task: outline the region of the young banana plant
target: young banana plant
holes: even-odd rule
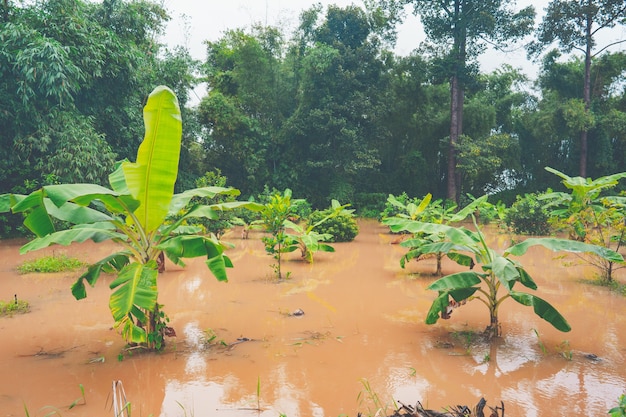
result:
[[[208,206],[194,203],[194,197],[213,197],[218,194],[238,195],[239,191],[231,188],[205,187],[174,194],[174,186],[177,177],[182,131],[181,113],[176,96],[168,87],[160,86],[151,93],[144,108],[145,137],[138,150],[136,162],[121,161],[110,176],[111,189],[95,184],[65,184],[45,186],[27,195],[0,195],[0,212],[24,213],[24,223],[37,237],[21,248],[21,254],[55,244],[68,245],[74,242],[113,240],[121,246],[119,251],[89,266],[71,287],[76,300],[87,297],[85,282],[93,287],[102,272],[116,272],[118,277],[110,284],[112,291],[109,304],[116,326],[129,343],[140,344],[152,350],[162,350],[167,320],[158,303],[157,279],[159,264],[163,262],[163,254],[176,264],[184,265],[183,258],[204,256],[208,267],[218,280],[227,281],[226,268],[232,267],[231,261],[224,253],[224,247],[215,236],[199,235],[199,229],[183,225],[185,220],[194,217],[216,218],[216,211],[243,206],[258,210],[258,205],[247,202],[231,202]],[[71,228],[56,231],[54,218],[71,224]],[[177,214],[175,222],[169,223],[165,220],[172,214]]]
[[[488,246],[483,234],[474,220],[475,232],[462,227],[454,227],[447,225],[421,222],[400,218],[389,218],[384,221],[394,233],[404,231],[415,234],[437,234],[445,237],[440,242],[426,243],[417,249],[423,254],[441,252],[460,265],[467,266],[471,270],[451,274],[443,277],[432,283],[427,289],[438,291],[438,296],[433,302],[426,316],[426,324],[435,324],[439,318],[449,319],[453,309],[473,300],[481,302],[487,307],[489,314],[489,323],[484,333],[489,337],[501,337],[501,328],[498,315],[499,308],[504,301],[510,298],[525,306],[532,306],[535,314],[547,321],[563,333],[572,329],[564,317],[548,302],[531,293],[518,291],[516,284],[537,291],[537,285],[522,265],[511,257],[524,255],[529,247],[539,245],[554,251],[585,252],[618,262],[624,262],[621,255],[607,248],[566,239],[550,238],[532,238],[510,247],[500,254]]]

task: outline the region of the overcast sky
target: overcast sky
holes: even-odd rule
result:
[[[364,8],[362,0],[163,0],[172,18],[167,27],[163,41],[170,46],[182,45],[187,47],[194,58],[203,60],[206,55],[205,40],[216,41],[229,29],[249,27],[253,24],[258,23],[286,28],[290,31],[297,26],[300,12],[311,7],[317,3],[321,3],[325,9],[327,5],[332,4],[343,7],[353,4]],[[525,52],[521,47],[517,51],[502,53],[490,51],[480,58],[482,72],[490,72],[505,63],[521,69],[530,77],[534,79],[537,66],[527,60]],[[398,27],[398,38],[396,53],[406,55],[419,46],[424,37],[418,18],[408,13],[404,23]],[[530,4],[534,5],[539,21],[549,0],[518,0],[515,9],[518,10]],[[626,38],[626,31],[623,27],[611,35],[611,39],[618,37],[622,39]],[[621,49],[625,49],[626,45],[622,44]]]

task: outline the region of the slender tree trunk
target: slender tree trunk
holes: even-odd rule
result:
[[[591,59],[592,37],[591,33],[593,20],[591,16],[588,14],[586,25],[586,40],[585,63],[584,75],[583,94],[583,99],[586,116],[590,110],[591,98]],[[579,175],[584,178],[587,176],[588,148],[588,129],[585,125],[580,133],[580,150]]]
[[[456,166],[456,157],[457,151],[456,147],[459,137],[459,105],[459,82],[458,77],[456,74],[452,76],[450,90],[451,88],[450,127],[450,131],[448,155],[447,178],[447,198],[456,201],[457,191],[457,186],[456,181],[457,177]]]
[[[464,84],[463,79],[465,71],[466,55],[467,30],[463,22],[463,2],[456,1],[453,17],[455,24],[453,29],[454,35],[454,46],[453,50],[454,64],[454,71],[451,77],[450,84],[450,95],[451,99],[450,110],[450,133],[448,155],[447,178],[447,198],[457,202],[460,194],[461,183],[460,182],[461,176],[457,169],[457,145],[462,132],[463,107],[464,103]]]

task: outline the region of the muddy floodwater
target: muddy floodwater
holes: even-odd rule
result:
[[[300,262],[298,253],[287,254],[282,272],[290,272],[290,278],[280,283],[273,279],[272,258],[265,253],[258,232],[243,241],[235,229],[224,237],[235,246],[227,251],[235,266],[229,273],[229,283],[218,283],[200,259],[189,261],[184,269],[168,263],[166,272],[159,276],[159,298],[178,337],[168,339],[165,353],[125,355],[122,361],[117,359],[125,344],[113,328],[108,305],[110,276],[103,276],[85,300],[76,301],[68,289],[80,272],[18,275],[15,268],[23,260],[56,252],[94,262],[116,250],[112,243],[55,247],[20,257],[18,248],[24,241],[0,241],[0,300],[25,299],[32,305],[31,313],[0,318],[0,416],[112,416],[112,382],[121,380],[133,416],[175,417],[180,416],[340,416],[373,415],[382,404],[391,414],[394,404],[422,402],[425,407],[440,410],[447,405],[474,404],[483,396],[492,407],[504,403],[507,416],[604,416],[626,390],[626,298],[579,281],[594,276],[591,269],[576,265],[575,259],[537,248],[519,258],[539,285],[538,295],[553,304],[570,322],[573,331],[563,334],[532,313],[532,309],[508,300],[500,308],[503,337],[489,345],[478,342],[472,333],[482,331],[488,323],[488,312],[478,300],[466,304],[432,327],[423,323],[435,293],[425,289],[433,281],[434,259],[399,267],[399,259],[405,251],[385,227],[373,221],[360,221],[360,233],[354,242],[335,244],[336,253],[316,253],[313,265]],[[508,247],[510,235],[490,233],[493,248]],[[458,266],[444,262],[444,273],[460,270]]]

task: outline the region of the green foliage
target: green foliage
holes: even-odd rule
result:
[[[381,212],[384,210],[386,194],[382,193],[375,193],[371,192],[367,193],[356,193],[352,205],[356,211],[356,216],[364,218],[373,218],[371,219],[379,218]]]
[[[76,258],[71,257],[71,258],[64,254],[59,255],[43,256],[30,261],[26,261],[17,267],[17,269],[20,274],[33,273],[51,273],[69,271],[74,271],[87,265],[87,263]]]
[[[282,264],[282,253],[291,252],[297,249],[296,242],[286,234],[285,227],[285,223],[293,214],[293,210],[291,197],[292,193],[290,189],[286,189],[283,193],[277,193],[271,196],[260,211],[261,218],[265,228],[269,235],[262,238],[267,253],[273,256],[277,263],[273,265],[278,279],[284,279],[281,268]]]
[[[415,234],[444,236],[437,242],[424,242],[415,248],[423,254],[434,253],[444,253],[459,265],[469,267],[469,271],[455,273],[442,277],[427,288],[438,292],[438,296],[433,302],[426,318],[426,324],[435,324],[439,318],[448,319],[454,310],[473,300],[478,300],[486,306],[489,312],[489,323],[485,331],[487,337],[501,336],[501,329],[498,317],[498,311],[502,302],[510,298],[525,306],[532,306],[535,313],[561,331],[566,332],[570,330],[570,326],[562,315],[546,301],[532,294],[518,291],[513,287],[517,284],[533,290],[537,290],[537,285],[520,263],[511,256],[522,256],[532,246],[539,245],[554,251],[565,251],[578,253],[589,252],[613,262],[623,262],[622,256],[618,253],[605,248],[565,239],[545,238],[530,238],[521,243],[505,249],[503,253],[494,250],[487,245],[478,225],[474,222],[476,232],[460,227],[452,227],[447,225],[421,222],[404,218],[395,217],[384,220],[393,232],[405,231]]]
[[[550,217],[548,211],[543,207],[545,203],[541,202],[535,193],[530,193],[523,196],[517,196],[515,201],[505,215],[505,222],[516,234],[539,235],[548,235],[551,229],[549,222]]]
[[[18,300],[16,295],[16,299],[5,302],[0,300],[0,316],[11,316],[15,314],[21,314],[26,313],[30,311],[30,305],[27,301],[23,300]]]
[[[608,412],[610,416],[611,417],[626,417],[626,394],[622,394],[619,398],[617,407],[612,408]]]
[[[216,210],[215,215],[211,218],[204,217],[196,218],[191,218],[183,223],[193,226],[200,226],[205,233],[212,233],[219,239],[233,224],[233,219],[236,215],[235,210]],[[213,171],[207,172],[201,177],[195,180],[195,184],[196,188],[216,187],[226,188],[227,184],[227,179],[218,168]],[[211,197],[193,197],[188,203],[182,213],[188,212],[190,208],[196,205],[203,205],[208,206],[212,205],[216,206],[223,203],[233,202],[236,201],[235,195],[217,194]],[[180,218],[176,215],[168,219],[171,221],[176,221]]]
[[[332,236],[328,241],[331,242],[351,242],[358,234],[359,230],[356,220],[351,212],[345,210],[338,214],[332,217],[328,217],[332,213],[332,209],[321,210],[314,211],[308,218],[308,224],[309,226],[317,224],[314,229],[321,234],[328,234]],[[326,218],[326,220],[322,222],[321,221]]]
[[[455,212],[456,205],[450,205],[449,210],[441,206],[441,200],[432,202],[429,194],[417,205],[411,203],[404,205],[398,201],[392,196],[389,197],[389,202],[403,209],[404,213],[397,214],[394,218],[400,218],[416,222],[421,222],[439,224],[451,224],[459,222],[466,218],[487,202],[487,196],[485,196],[475,199],[460,211]],[[418,261],[427,257],[432,253],[428,251],[424,251],[424,247],[429,247],[442,242],[445,238],[444,234],[440,232],[429,233],[429,232],[420,231],[413,233],[412,238],[402,241],[401,246],[408,248],[408,252],[400,259],[400,264],[403,269],[407,262],[414,259]],[[433,251],[437,261],[435,274],[439,276],[442,274],[442,260],[445,255],[456,257],[456,254],[451,255],[446,253],[445,249]],[[385,218],[382,223],[389,224],[394,222],[393,218]],[[467,260],[463,260],[465,266],[473,266]],[[453,260],[461,262],[458,258]],[[400,229],[397,231],[406,231]]]
[[[626,172],[613,174],[595,179],[578,177],[570,177],[565,174],[547,166],[546,170],[560,177],[564,186],[569,189],[571,193],[557,192],[546,193],[541,197],[552,210],[552,215],[556,216],[568,231],[571,238],[619,251],[626,241],[626,225],[623,220],[626,213],[626,196],[607,195],[607,191],[617,186],[620,179],[626,177]],[[608,282],[612,281],[614,271],[622,266],[616,265],[613,261],[593,256],[588,261],[600,270],[602,279]]]
[[[342,214],[351,215],[353,211],[345,208],[349,205],[342,205],[336,200],[332,200],[331,207],[323,217],[315,222],[309,222],[306,228],[287,219],[284,223],[285,228],[292,230],[292,233],[286,233],[287,238],[285,250],[290,251],[297,247],[301,252],[302,258],[311,264],[313,261],[313,254],[318,251],[334,252],[334,248],[322,242],[332,241],[333,236],[329,233],[321,233],[319,228],[330,220]]]

